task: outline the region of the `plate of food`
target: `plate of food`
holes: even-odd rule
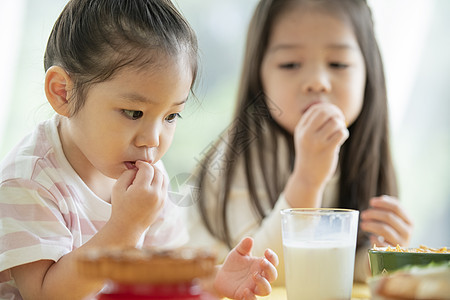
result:
[[[373,277],[369,279],[369,286],[373,300],[379,300],[402,299],[406,300],[413,299],[450,299],[450,252],[447,247],[433,248],[422,246],[415,248],[404,248],[397,245],[396,247],[374,247],[369,250],[369,257],[371,270]]]
[[[396,270],[409,266],[419,266],[428,265],[431,263],[441,263],[450,261],[450,249],[446,247],[437,248],[433,248],[425,246],[421,246],[417,248],[404,248],[397,245],[396,247],[374,247],[369,250],[369,258],[372,275],[375,276],[382,274],[388,274]]]

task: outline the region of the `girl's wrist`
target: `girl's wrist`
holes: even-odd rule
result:
[[[210,275],[201,279],[200,283],[202,290],[218,298],[223,298],[219,291],[220,289],[220,284],[222,283],[216,282],[216,277],[218,272],[221,267],[221,265],[216,265],[213,274]]]
[[[287,202],[292,208],[310,208],[321,207],[322,202],[322,198],[324,187],[304,180],[298,179],[300,178],[292,173],[288,180],[284,190],[284,194]]]
[[[105,244],[109,244],[112,246],[135,247],[140,239],[145,230],[145,229],[141,230],[124,222],[115,222],[114,220],[110,219],[100,231],[104,237]]]

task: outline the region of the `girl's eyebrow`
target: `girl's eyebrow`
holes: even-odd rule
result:
[[[150,99],[142,95],[135,93],[125,93],[120,95],[120,97],[124,100],[128,102],[136,103],[157,104],[157,102],[153,101]],[[182,101],[174,103],[172,106],[179,106],[184,104],[187,102],[188,98],[186,98],[182,100]]]
[[[268,49],[268,52],[275,52],[281,50],[289,50],[299,48],[303,48],[304,46],[297,44],[278,44],[274,46],[273,46]]]
[[[270,47],[267,52],[274,52],[284,50],[288,50],[305,48],[305,46],[301,44],[287,44],[289,43],[281,44],[283,43]],[[357,50],[357,46],[347,43],[332,43],[330,44],[325,46],[325,48],[332,49],[338,49],[347,50],[345,49],[352,50]]]
[[[173,106],[180,106],[186,103],[188,99],[189,98],[185,98],[185,99],[177,103],[174,103]]]

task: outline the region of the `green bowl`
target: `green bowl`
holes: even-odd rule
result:
[[[381,274],[389,273],[396,270],[400,269],[409,265],[427,265],[432,262],[438,263],[450,261],[450,253],[428,253],[406,252],[397,252],[385,251],[378,249],[369,249],[369,258],[372,275],[375,276]]]

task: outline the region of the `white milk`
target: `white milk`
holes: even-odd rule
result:
[[[297,244],[284,242],[284,255],[286,275],[286,283],[287,295],[289,300],[298,300],[305,299],[309,300],[336,299],[351,299],[355,254],[355,250],[354,246],[350,244],[340,245],[325,243]]]

